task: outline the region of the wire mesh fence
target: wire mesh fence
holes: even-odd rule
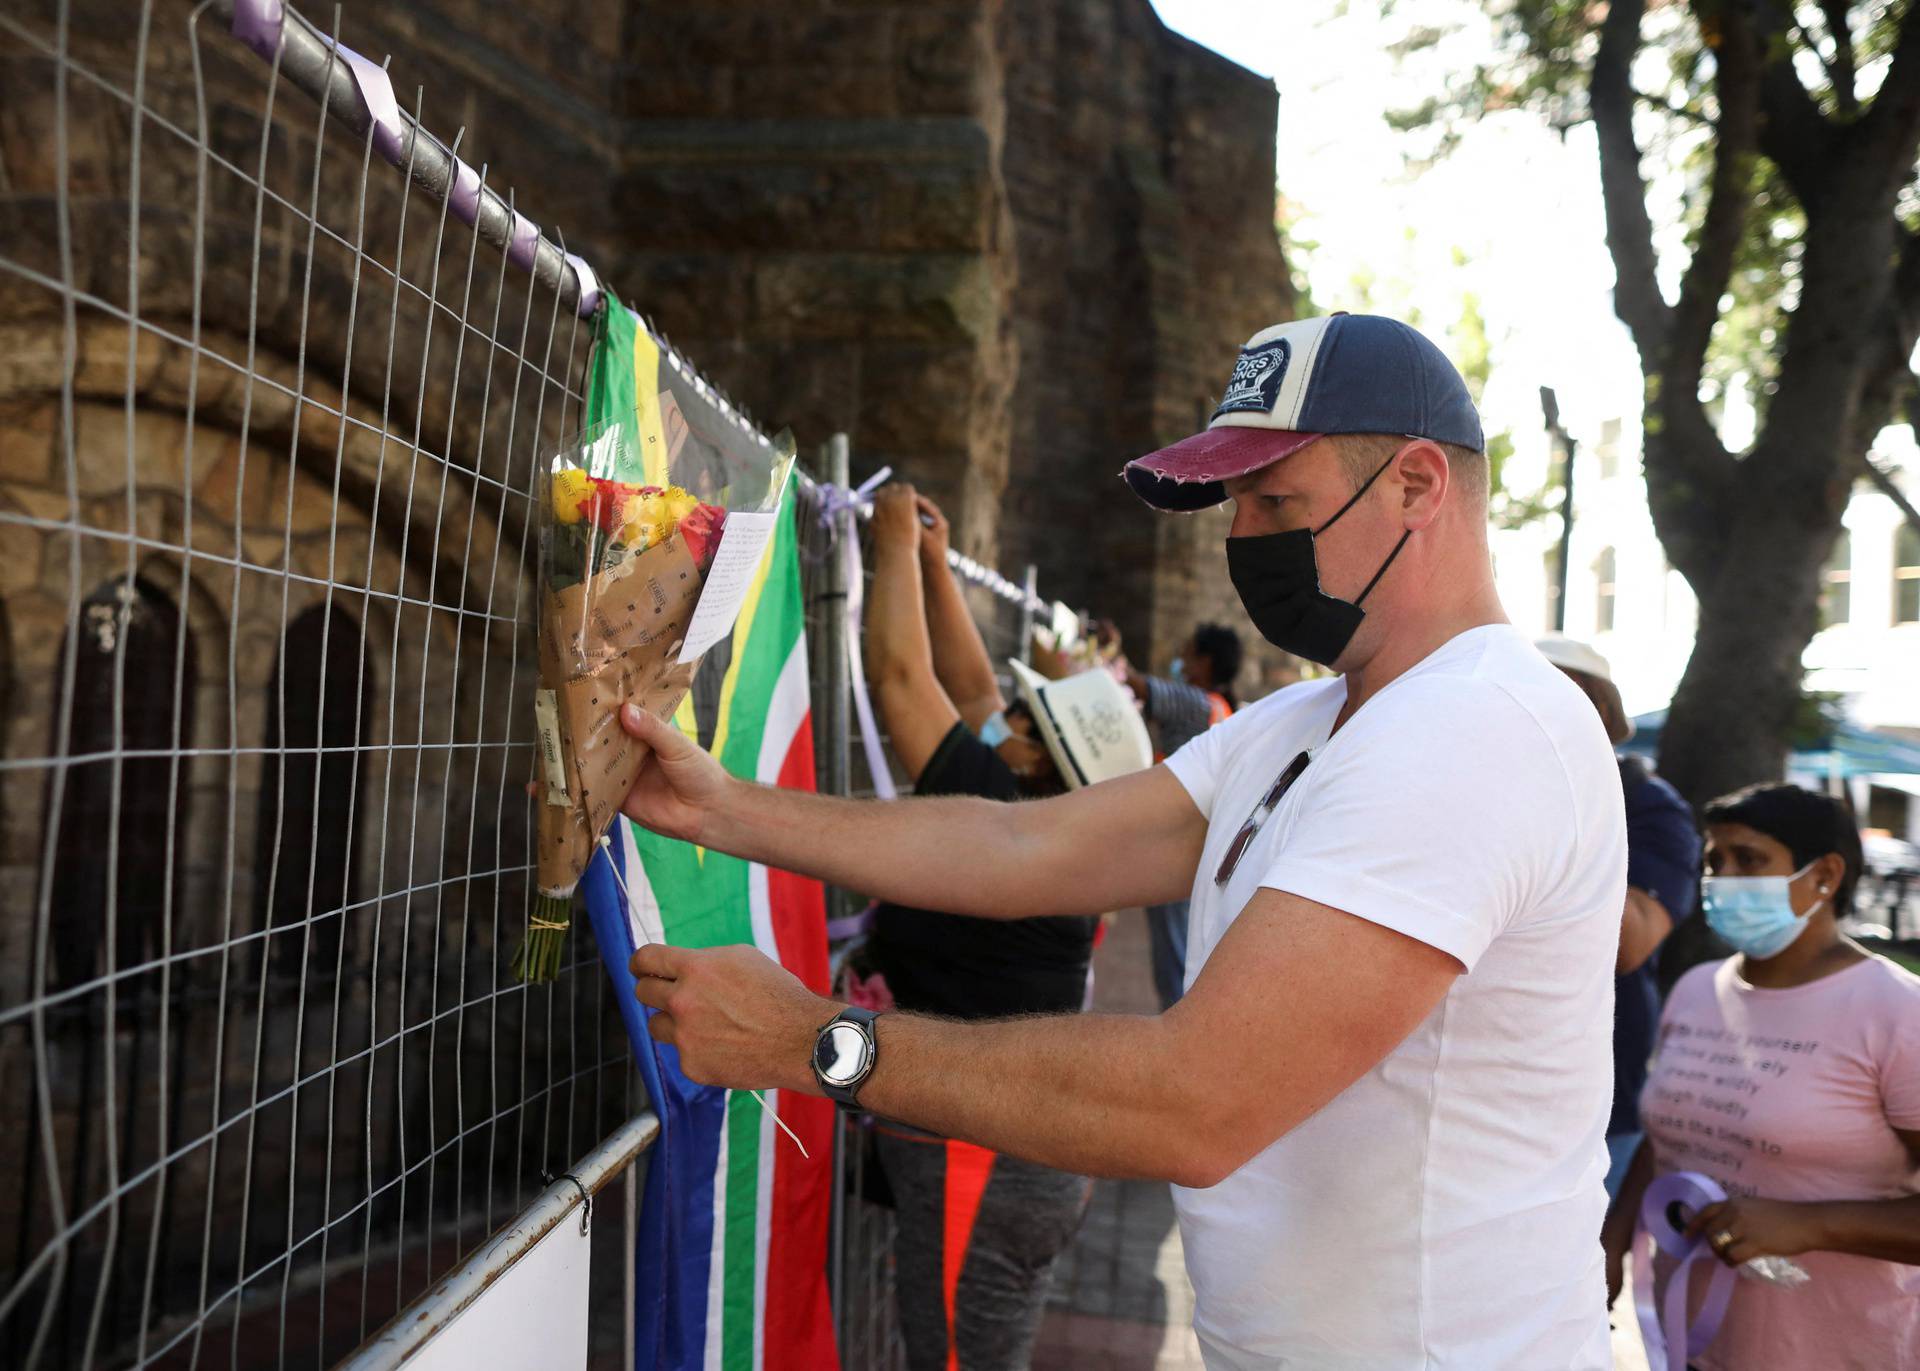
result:
[[[403,172],[375,156],[381,132],[338,79],[329,34],[286,10],[289,40],[265,63],[226,32],[232,4],[116,6],[52,1],[0,13],[0,59],[9,129],[0,260],[0,530],[0,707],[0,1102],[0,1360],[17,1367],[328,1365],[362,1342],[639,1105],[625,1040],[583,926],[554,985],[526,987],[507,970],[530,893],[531,490],[541,457],[579,424],[589,329],[554,244],[510,245],[521,222],[480,164],[473,221],[448,214],[457,149],[425,134],[425,96],[411,102]],[[887,1211],[871,1201],[857,1121],[840,1153],[842,1207],[834,1271],[847,1366],[896,1366]],[[815,486],[798,502],[824,789],[872,793],[847,710],[844,589]],[[976,609],[997,658],[1020,649],[1022,596],[974,567]],[[718,690],[725,644],[696,678],[695,693]]]
[[[523,987],[506,970],[528,901],[529,479],[537,455],[577,422],[588,330],[555,288],[526,273],[342,126],[196,8],[57,5],[0,15],[8,119],[41,135],[33,159],[10,158],[0,292],[8,325],[5,614],[9,618],[0,956],[0,1251],[0,1358],[15,1366],[326,1364],[346,1352],[634,1108],[628,1052],[589,942],[553,987]]]

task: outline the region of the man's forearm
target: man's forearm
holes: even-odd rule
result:
[[[865,636],[867,665],[874,678],[905,669],[916,662],[923,671],[931,663],[932,653],[921,597],[919,556],[914,548],[882,543],[876,548],[874,580],[866,608]]]
[[[863,1106],[882,1116],[1058,1169],[1086,1175],[1163,1180],[1202,1187],[1219,1181],[1224,1165],[1208,1154],[1207,1103],[1187,1086],[1193,1075],[1181,1071],[1171,1025],[1164,1018],[1108,1015],[1056,1015],[988,1022],[956,1022],[905,1014],[888,1014],[876,1026],[879,1064],[860,1096]]]
[[[925,609],[936,677],[965,716],[971,707],[998,696],[999,690],[990,655],[968,608],[957,580],[945,565],[927,565],[923,567]],[[967,718],[970,727],[977,727],[981,719]]]
[[[1017,854],[1025,838],[1013,815],[1014,805],[964,797],[923,797],[895,801],[849,800],[735,781],[724,815],[710,819],[703,845],[904,905],[989,918],[1104,912],[1104,907],[1091,905],[1071,883],[1048,883],[1023,868]]]
[[[902,905],[991,918],[1100,913],[1180,899],[1189,891],[1205,836],[1205,822],[1178,783],[1161,767],[1044,800],[1009,803],[964,797],[917,797],[897,801],[845,800],[728,779],[695,830],[680,835],[704,846],[808,875]]]

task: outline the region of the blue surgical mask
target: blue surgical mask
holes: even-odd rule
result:
[[[1812,862],[1790,876],[1707,876],[1703,882],[1703,903],[1707,924],[1733,948],[1757,960],[1768,960],[1788,948],[1807,928],[1813,909],[1803,916],[1793,913],[1789,884],[1811,869]]]
[[[1178,684],[1186,684],[1187,680],[1184,661],[1183,657],[1175,656],[1169,666],[1169,679]]]
[[[996,748],[1013,736],[1012,730],[1007,722],[1003,711],[997,710],[979,727],[978,736],[987,746]]]

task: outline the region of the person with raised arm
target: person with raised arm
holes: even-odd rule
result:
[[[1087,1178],[903,1123],[883,1119],[873,1130],[874,1146],[895,1206],[895,1290],[908,1366],[914,1371],[1027,1366],[1056,1260],[1076,1232],[1091,1190]],[[935,504],[898,481],[878,491],[872,524],[874,578],[866,609],[865,663],[892,750],[919,795],[977,796],[1006,802],[1061,794],[1067,787],[1028,707],[1003,698],[986,647],[946,560],[948,523]],[[881,902],[861,957],[882,975],[898,1009],[968,1020],[1075,1011],[1082,1006],[1097,919],[1084,915],[1007,921]]]

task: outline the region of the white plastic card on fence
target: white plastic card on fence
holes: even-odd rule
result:
[[[576,1209],[568,1212],[546,1235],[406,1363],[410,1371],[466,1371],[478,1367],[516,1371],[584,1371],[588,1361],[590,1240]],[[515,1233],[509,1227],[492,1241],[511,1241]]]
[[[760,513],[730,512],[727,518],[678,660],[682,663],[693,662],[730,633],[755,576],[784,507],[777,492],[771,509]],[[791,473],[792,461],[778,480],[783,494],[786,475]]]

